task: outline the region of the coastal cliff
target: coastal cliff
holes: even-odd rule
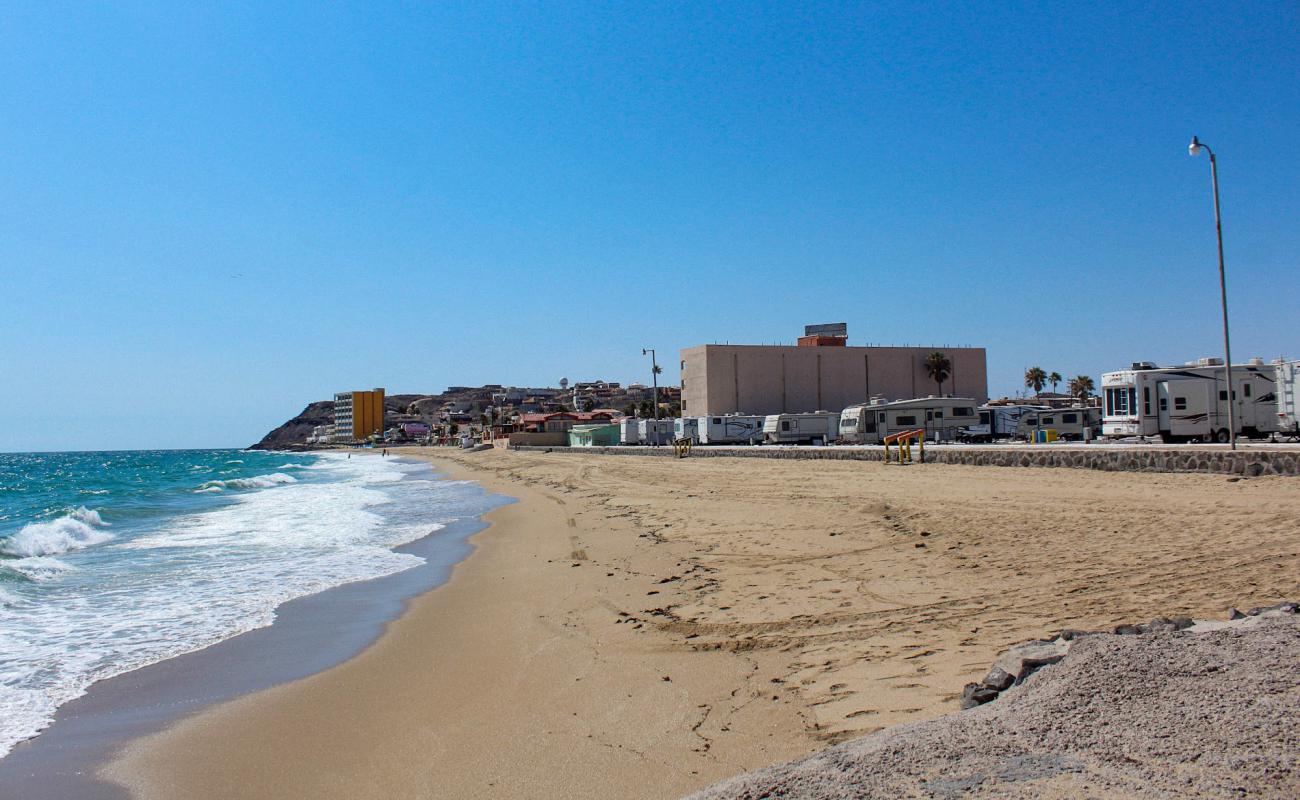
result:
[[[385,413],[388,424],[403,421],[421,421],[431,424],[436,423],[441,409],[449,402],[483,406],[490,404],[491,393],[495,387],[468,388],[454,387],[440,394],[402,394],[390,395],[385,398]],[[247,448],[253,450],[293,450],[312,449],[305,443],[314,426],[333,424],[333,400],[311,402],[302,412],[269,432],[259,441]]]
[[[299,414],[269,432],[258,442],[247,449],[254,450],[284,450],[306,448],[305,442],[315,426],[333,423],[333,400],[311,402]]]

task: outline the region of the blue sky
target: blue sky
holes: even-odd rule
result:
[[[1221,352],[1209,165],[1185,150],[1193,132],[1219,152],[1236,356],[1300,356],[1300,154],[1300,8],[1295,3],[1106,5],[537,4],[47,4],[9,4],[0,20],[0,376],[1,450],[243,445],[334,390],[384,385],[391,392],[438,391],[450,384],[553,384],[559,379],[647,380],[643,346],[656,347],[675,381],[676,349],[706,342],[791,342],[808,322],[847,321],[852,342],[985,345],[993,394],[1016,392],[1025,366],[1098,376],[1136,359],[1176,362]]]

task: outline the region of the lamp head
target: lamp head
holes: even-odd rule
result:
[[[644,347],[642,350],[642,354],[643,356],[647,354],[647,351]]]
[[[1197,156],[1203,148],[1203,145],[1199,142],[1198,138],[1194,135],[1191,140],[1188,150],[1190,156]]]

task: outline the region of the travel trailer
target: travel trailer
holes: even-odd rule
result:
[[[671,444],[674,437],[675,419],[644,419],[638,421],[640,442],[645,445],[658,446]]]
[[[733,414],[729,415],[700,417],[698,428],[698,441],[702,444],[751,444],[763,441],[764,417]]]
[[[824,445],[837,439],[840,414],[833,412],[819,411],[814,413],[777,414],[765,416],[763,424],[763,442],[770,444],[801,444]]]
[[[689,439],[694,442],[698,442],[698,433],[699,417],[683,417],[674,420],[674,438],[677,440]]]
[[[625,417],[619,421],[619,442],[623,445],[636,445],[642,443],[642,438],[639,425],[642,421],[632,417]]]
[[[1300,361],[1290,361],[1280,358],[1274,361],[1279,432],[1294,440],[1300,438],[1300,409],[1298,405],[1296,383],[1297,373],[1300,373]]]
[[[1054,430],[1058,439],[1066,441],[1076,441],[1096,439],[1101,434],[1101,409],[1096,407],[1073,407],[1056,409],[1038,409],[1026,411],[1017,422],[1016,438],[1031,442],[1038,430]]]
[[[982,405],[978,410],[979,421],[975,424],[966,427],[957,435],[960,440],[972,442],[992,442],[997,440],[1012,439],[1017,436],[1020,419],[1027,413],[1033,411],[1048,410],[1048,406],[1041,406],[1020,404],[1008,405]]]
[[[1179,367],[1160,367],[1148,362],[1133,363],[1129,369],[1102,374],[1102,392],[1104,400],[1103,435],[1110,438],[1158,436],[1165,442],[1194,441],[1229,442],[1228,417],[1229,393],[1227,389],[1222,358],[1207,358]],[[1245,364],[1232,365],[1234,411],[1238,436],[1263,438],[1279,430],[1277,382],[1277,369],[1257,358]]]
[[[841,413],[839,424],[839,440],[844,443],[865,444],[879,443],[888,435],[911,430],[924,430],[928,441],[951,441],[957,438],[963,429],[978,422],[977,403],[973,398],[931,397],[886,402],[883,398],[875,398],[870,403],[850,406]]]

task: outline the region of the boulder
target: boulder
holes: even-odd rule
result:
[[[1059,662],[1066,654],[1069,648],[1069,641],[1058,639],[1049,642],[1035,641],[1014,647],[1002,654],[995,663],[994,667],[1014,676],[1014,682],[1017,686],[1039,669],[1045,666]]]

